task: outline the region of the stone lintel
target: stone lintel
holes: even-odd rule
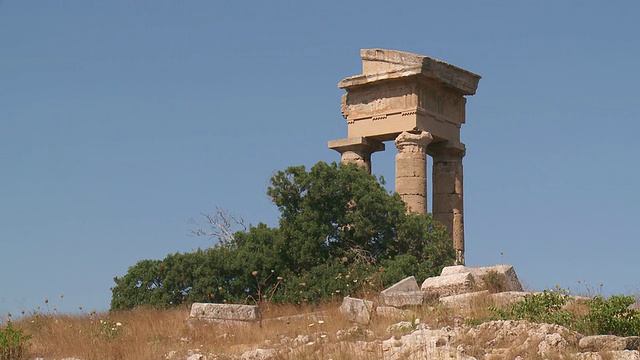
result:
[[[431,156],[443,156],[450,155],[457,158],[460,157],[464,157],[466,154],[466,147],[464,143],[458,141],[452,140],[448,140],[446,141],[434,142],[430,144],[427,148],[427,153]]]
[[[473,73],[437,59],[422,55],[394,50],[378,49],[361,49],[361,55],[363,66],[363,74],[346,78],[338,84],[338,88],[347,89],[379,81],[416,76],[432,79],[464,95],[474,95],[481,77]]]
[[[352,138],[346,138],[328,141],[328,148],[333,149],[341,153],[345,151],[350,151],[358,149],[367,148],[372,151],[371,153],[378,151],[385,151],[385,144],[379,141],[365,137],[354,137]]]

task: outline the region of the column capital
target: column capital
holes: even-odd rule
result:
[[[341,153],[345,151],[363,150],[367,150],[371,153],[385,150],[385,146],[382,142],[365,137],[355,137],[351,138],[346,138],[328,141],[328,148],[335,150]]]
[[[433,139],[432,135],[429,132],[423,131],[419,133],[413,133],[404,131],[397,136],[395,140],[395,144],[400,154],[401,153],[420,153],[425,154],[427,147]]]
[[[427,149],[427,153],[431,156],[435,158],[445,158],[460,159],[466,155],[466,148],[465,144],[457,141],[453,141],[445,141],[433,143],[430,144]]]
[[[371,153],[378,151],[382,151],[385,149],[385,145],[381,142],[365,137],[354,137],[352,138],[348,138],[329,141],[327,146],[331,149],[338,151],[341,155],[341,163],[345,164],[348,163],[354,163],[365,168],[369,172],[371,172]]]

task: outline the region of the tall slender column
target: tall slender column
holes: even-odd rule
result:
[[[465,264],[464,253],[465,249],[463,211],[463,170],[462,159],[465,153],[464,148],[460,149],[454,148],[443,148],[429,149],[433,159],[433,215],[434,219],[444,224],[452,240],[456,255],[456,264]]]
[[[418,213],[427,213],[426,187],[427,183],[426,174],[426,147],[433,139],[432,135],[428,132],[423,131],[419,133],[402,132],[395,140],[395,144],[398,150],[396,157],[396,168],[395,191],[400,195],[407,205],[408,211]]]
[[[381,142],[369,138],[361,137],[357,137],[353,138],[350,138],[328,141],[328,147],[341,153],[341,163],[354,163],[365,168],[371,174],[371,153],[378,151],[382,151],[385,149],[385,145]]]

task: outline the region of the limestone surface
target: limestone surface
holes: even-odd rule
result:
[[[258,306],[252,305],[222,304],[206,303],[193,303],[191,309],[190,318],[226,320],[239,321],[254,321],[259,319],[259,310]]]
[[[505,286],[504,291],[523,291],[522,286],[513,267],[513,266],[503,264],[487,267],[468,267],[460,265],[446,267],[441,271],[441,276],[445,276],[464,273],[470,273],[473,277],[476,284],[481,287],[485,285],[484,280],[487,275],[491,273],[496,273],[503,282]]]
[[[396,307],[392,306],[379,306],[377,307],[376,308],[376,315],[381,317],[396,318],[400,318],[409,316],[413,313],[410,312],[412,311],[400,309]]]
[[[583,351],[595,352],[604,350],[608,351],[631,350],[640,350],[640,337],[635,336],[631,337],[620,337],[612,335],[594,335],[592,336],[586,336],[580,339],[579,346]]]
[[[450,340],[458,335],[458,329],[444,328],[439,330],[422,329],[403,336],[399,339],[391,338],[382,342],[383,359],[388,360],[413,359],[417,360],[419,359],[442,360],[448,359],[465,360],[476,360],[476,358],[471,356],[465,355],[462,350],[452,346]]]
[[[469,273],[458,273],[456,274],[444,275],[428,278],[424,281],[421,287],[422,291],[428,294],[436,294],[440,297],[469,293],[474,291],[475,282],[473,276]]]
[[[380,293],[380,301],[383,305],[397,307],[422,305],[424,301],[424,294],[420,289],[414,276],[406,278],[386,289]]]
[[[339,309],[340,313],[347,317],[348,320],[354,322],[362,324],[368,324],[371,319],[371,312],[373,309],[373,302],[371,301],[356,298],[348,297],[348,296],[343,299],[343,302]]]

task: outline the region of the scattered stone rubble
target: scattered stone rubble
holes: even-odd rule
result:
[[[230,355],[200,354],[196,349],[179,357],[175,351],[166,355],[165,359],[182,360],[244,360],[295,359],[309,354],[309,349],[322,347],[326,350],[339,348],[347,351],[353,359],[416,360],[420,359],[441,360],[485,360],[511,359],[516,360],[558,358],[585,360],[640,360],[640,338],[634,337],[624,338],[606,335],[592,336],[583,336],[558,325],[550,324],[539,324],[522,321],[502,320],[484,323],[477,326],[464,325],[431,329],[424,323],[403,321],[387,326],[388,340],[376,340],[372,332],[361,325],[357,325],[345,330],[340,330],[335,334],[338,342],[328,342],[326,332],[318,332],[290,338],[282,337],[280,342],[270,342],[265,346],[246,351],[240,355]]]

